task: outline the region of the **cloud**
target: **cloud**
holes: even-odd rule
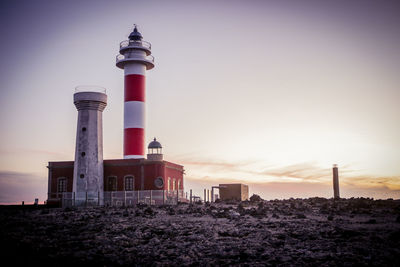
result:
[[[378,176],[365,175],[361,176],[354,176],[344,177],[342,180],[344,185],[349,186],[364,188],[378,188],[396,191],[400,190],[400,176]]]
[[[294,179],[301,181],[314,181],[327,182],[332,176],[332,168],[324,168],[319,166],[314,162],[306,162],[283,166],[275,167],[269,166],[259,161],[232,162],[228,162],[217,160],[206,160],[191,158],[188,159],[184,159],[179,161],[185,166],[201,167],[202,171],[207,173],[211,176],[220,173],[236,173],[244,176],[251,177],[250,180],[259,181],[261,177],[266,181],[277,180],[281,180],[285,178]],[[356,171],[347,166],[340,167],[340,174],[346,174]]]
[[[1,149],[0,152],[0,154],[14,154],[18,155],[22,153],[22,154],[26,154],[41,155],[53,157],[58,158],[71,158],[71,155],[73,155],[69,152],[62,152],[45,150],[35,149],[21,149],[17,150],[5,149]]]
[[[185,190],[193,189],[194,195],[203,196],[203,189],[211,189],[211,186],[221,183],[241,183],[249,185],[249,197],[253,194],[258,194],[263,198],[268,200],[275,199],[303,198],[314,197],[320,197],[331,198],[333,195],[333,191],[332,184],[328,183],[314,182],[302,181],[304,182],[292,182],[288,181],[282,182],[262,182],[256,183],[246,180],[233,180],[228,178],[224,178],[216,180],[208,176],[203,177],[185,177]],[[378,199],[385,199],[389,198],[400,199],[400,190],[387,188],[383,186],[377,187],[366,187],[362,186],[342,183],[340,187],[340,194],[342,198],[361,197],[372,197]]]
[[[9,171],[0,171],[0,204],[10,204],[21,203],[21,201],[25,201],[25,203],[32,203],[35,198],[39,198],[40,202],[44,201],[46,199],[47,187],[47,178],[35,174],[19,172]]]

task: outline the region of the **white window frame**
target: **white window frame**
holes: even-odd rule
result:
[[[135,177],[132,175],[126,175],[124,178],[124,191],[134,191],[135,181]],[[127,183],[126,183],[128,179],[131,179],[132,180],[131,189],[128,190],[127,187]]]

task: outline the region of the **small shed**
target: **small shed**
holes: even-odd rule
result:
[[[237,200],[244,201],[249,199],[249,192],[248,185],[242,184],[238,183],[240,184],[219,184],[219,189],[220,199],[223,200]]]

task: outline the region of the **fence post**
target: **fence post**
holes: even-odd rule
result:
[[[190,204],[192,204],[192,189],[190,189]]]
[[[150,190],[150,205],[152,205],[152,190]]]
[[[176,193],[176,205],[178,205],[179,199],[179,192],[177,188]]]

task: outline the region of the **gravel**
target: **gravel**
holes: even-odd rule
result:
[[[64,266],[74,264],[84,264],[108,266],[131,266],[188,265],[291,266],[330,266],[334,265],[347,266],[353,265],[400,266],[400,200],[377,200],[361,198],[335,200],[320,198],[300,199],[231,203],[217,203],[202,205],[181,204],[177,206],[142,206],[125,208],[110,207],[51,209],[43,207],[29,208],[1,206],[0,211],[0,237],[3,257],[3,261],[9,260],[16,265],[24,264],[48,266]]]

